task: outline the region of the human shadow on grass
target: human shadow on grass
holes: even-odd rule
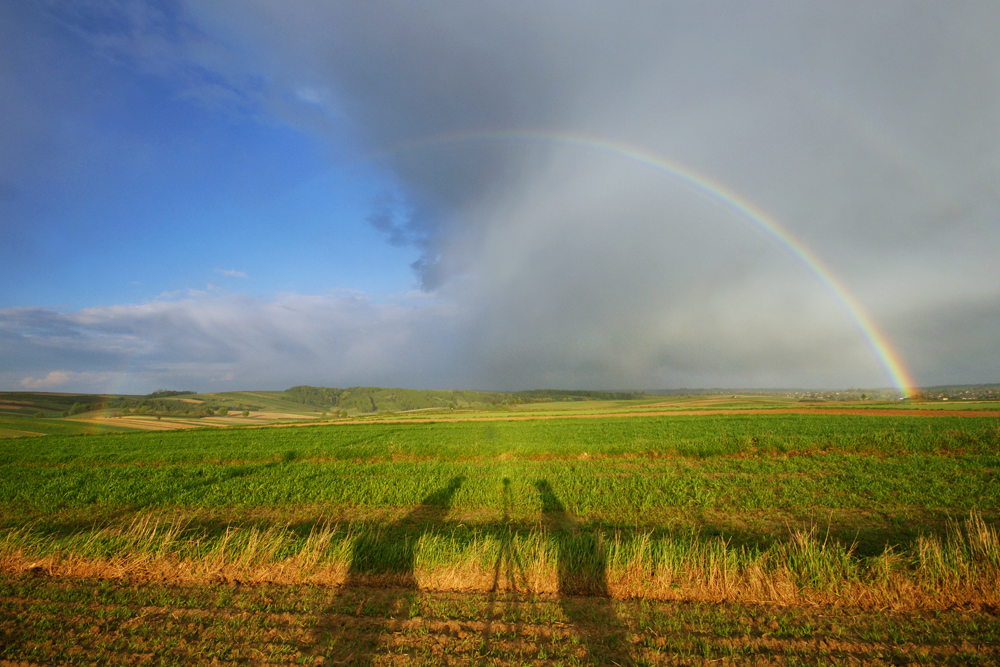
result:
[[[540,495],[544,521],[557,546],[558,593],[564,614],[576,628],[587,650],[587,659],[590,664],[631,665],[635,663],[625,639],[625,629],[612,604],[607,581],[607,551],[601,533],[581,531],[579,523],[566,509],[553,490],[548,481],[543,479],[534,484]]]
[[[372,663],[387,631],[394,622],[409,619],[417,585],[414,572],[417,542],[425,531],[442,525],[451,506],[452,498],[464,481],[464,477],[456,476],[444,487],[427,495],[418,506],[393,524],[364,533],[355,539],[346,581],[331,604],[323,612],[313,632],[313,648],[316,653],[327,653],[338,664],[367,665]]]
[[[504,478],[501,500],[502,508],[501,521],[498,527],[499,546],[497,558],[494,563],[491,590],[491,606],[496,594],[504,587],[517,592],[520,586],[526,586],[526,578],[523,560],[516,547],[515,540],[516,533],[512,526],[509,514],[510,500],[510,478]]]
[[[493,565],[491,587],[487,597],[487,603],[484,616],[485,624],[482,636],[483,640],[478,650],[478,658],[485,660],[490,658],[494,649],[493,638],[497,631],[496,621],[519,619],[520,596],[528,589],[523,559],[517,548],[516,538],[518,531],[510,520],[510,478],[503,478],[503,486],[501,498],[501,519],[495,530],[495,535],[499,541],[497,556]]]

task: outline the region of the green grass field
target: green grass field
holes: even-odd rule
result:
[[[790,529],[817,528],[859,557],[880,555],[887,547],[909,550],[920,535],[944,535],[950,522],[975,512],[993,522],[1000,504],[1000,431],[994,418],[936,418],[839,415],[778,415],[764,414],[471,422],[336,424],[286,428],[253,428],[49,437],[8,441],[0,459],[0,500],[6,529],[30,529],[47,540],[81,539],[62,535],[61,525],[126,522],[141,514],[240,516],[237,527],[271,529],[284,520],[315,526],[324,521],[345,522],[342,530],[392,523],[412,509],[431,504],[450,517],[433,531],[451,531],[457,546],[509,524],[529,533],[556,505],[581,533],[664,539],[676,534],[722,537],[733,547],[768,549],[790,535]],[[427,522],[410,521],[407,528],[420,540]],[[446,502],[427,502],[443,489],[450,489]]]
[[[962,607],[993,623],[1000,600],[1000,420],[994,417],[842,414],[779,414],[764,408],[751,414],[590,416],[596,406],[580,400],[576,414],[538,403],[536,418],[462,421],[468,413],[451,413],[453,420],[391,422],[346,420],[296,425],[7,439],[0,451],[0,564],[12,592],[27,586],[25,576],[83,577],[82,581],[164,581],[173,586],[211,586],[234,581],[253,586],[332,587],[343,595],[375,599],[378,586],[436,596],[464,590],[473,604],[522,607],[526,596],[540,596],[586,639],[587,621],[567,617],[567,599],[584,594],[598,625],[615,601],[619,643],[646,626],[632,600],[728,605],[720,613],[738,626],[749,606],[847,605],[869,615],[887,607],[905,615]],[[705,639],[707,656],[736,656],[715,633]],[[354,618],[387,632],[375,613],[358,608]],[[8,625],[25,613],[17,603],[0,614]],[[764,632],[751,621],[740,637]],[[31,653],[13,652],[0,657],[29,660]],[[392,605],[402,605],[403,593],[390,595]]]

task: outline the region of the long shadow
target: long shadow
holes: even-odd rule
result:
[[[540,495],[544,520],[556,541],[558,552],[558,591],[563,612],[580,634],[587,651],[587,660],[592,664],[635,665],[624,636],[625,630],[610,600],[606,575],[607,569],[607,552],[600,533],[582,532],[578,521],[568,513],[547,480],[539,480],[535,485]]]
[[[442,525],[451,505],[452,498],[464,481],[464,477],[458,476],[451,479],[448,485],[426,496],[419,505],[395,523],[361,535],[354,542],[347,580],[331,606],[324,610],[313,632],[312,646],[324,651],[329,649],[335,664],[368,665],[373,662],[387,629],[392,622],[409,618],[417,583],[414,576],[416,546],[421,534],[431,528]]]
[[[504,477],[503,482],[501,523],[498,527],[498,536],[500,541],[499,552],[494,564],[491,590],[491,604],[495,598],[495,594],[504,587],[515,592],[519,591],[519,583],[524,586],[526,578],[523,561],[515,546],[515,532],[512,528],[509,516],[509,504],[510,480]]]
[[[495,534],[500,542],[497,557],[494,563],[492,583],[487,599],[487,604],[484,616],[485,626],[482,637],[483,642],[478,652],[478,658],[486,660],[492,652],[494,643],[495,622],[504,619],[520,619],[518,611],[520,587],[526,587],[526,577],[522,558],[517,549],[515,541],[517,530],[512,524],[509,514],[510,500],[510,478],[503,478],[503,487],[501,499],[502,513],[500,522],[496,528]]]
[[[394,524],[376,532],[362,535],[354,542],[347,586],[369,585],[388,586],[403,588],[417,588],[413,574],[416,542],[419,538],[413,536],[412,527],[416,525],[430,526],[442,523],[450,507],[452,497],[464,481],[464,477],[454,477],[446,487],[427,495],[418,506]]]

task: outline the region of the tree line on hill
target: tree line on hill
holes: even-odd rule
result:
[[[227,414],[231,410],[239,411],[260,410],[259,405],[227,404],[221,401],[207,400],[186,401],[178,399],[196,394],[192,391],[179,391],[161,390],[144,396],[126,395],[28,393],[0,393],[0,397],[9,406],[21,414],[36,417],[68,417],[90,412],[103,411],[114,417],[128,414],[197,417]],[[8,414],[14,410],[8,409]]]
[[[283,393],[295,403],[307,406],[361,413],[388,411],[402,411],[426,409],[508,406],[536,402],[592,400],[627,400],[645,397],[644,392],[618,392],[546,389],[515,392],[483,392],[467,390],[419,390],[396,388],[366,387],[353,387],[344,389],[307,386],[294,386]]]

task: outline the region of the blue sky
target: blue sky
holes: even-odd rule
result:
[[[835,6],[639,3],[615,10],[599,3],[366,4],[212,0],[73,0],[0,4],[0,390],[113,391],[271,389],[299,384],[477,388],[876,387],[892,383],[851,314],[797,259],[738,215],[633,159],[546,137],[574,135],[625,145],[709,178],[769,215],[821,260],[860,305],[919,384],[994,382],[1000,378],[1000,281],[1000,140],[994,126],[1000,107],[1000,12],[991,3],[839,3]]]
[[[84,37],[60,24],[67,19],[41,5],[7,13],[8,30],[18,28],[24,70],[12,72],[21,89],[38,107],[45,125],[23,139],[31,165],[8,165],[17,196],[4,204],[9,242],[3,245],[0,297],[7,306],[55,306],[75,309],[103,304],[139,302],[179,290],[217,288],[268,295],[280,291],[321,293],[334,289],[362,290],[380,297],[408,290],[416,283],[408,264],[417,258],[413,250],[391,247],[366,221],[372,199],[392,186],[392,180],[353,155],[339,155],[315,135],[265,114],[251,102],[239,107],[209,108],[186,95],[190,81],[139,70],[124,56],[113,58],[99,52]],[[239,272],[247,276],[236,279],[219,271]]]

